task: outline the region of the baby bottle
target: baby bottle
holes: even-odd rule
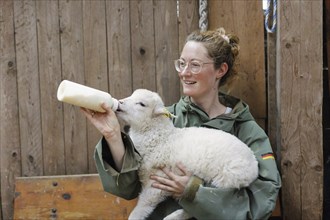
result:
[[[57,91],[57,99],[60,101],[85,108],[99,112],[106,112],[101,106],[102,103],[107,103],[107,105],[111,107],[113,111],[116,111],[119,103],[117,99],[111,97],[109,93],[89,87],[67,80],[63,80],[60,84]]]

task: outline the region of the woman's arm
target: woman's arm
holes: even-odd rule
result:
[[[120,125],[117,118],[115,114],[110,107],[103,102],[102,107],[105,111],[104,113],[100,113],[89,110],[90,109],[80,108],[86,117],[95,127],[102,134],[106,141],[110,151],[111,151],[113,160],[114,160],[115,166],[117,170],[121,170],[125,149],[122,139]]]
[[[281,186],[281,180],[274,157],[272,155],[272,150],[268,138],[261,128],[253,121],[249,121],[239,128],[237,135],[244,142],[252,149],[259,163],[259,174],[258,179],[253,182],[249,187],[238,190],[239,189],[230,189],[226,190],[222,189],[217,189],[210,186],[206,186],[200,185],[195,195],[192,200],[185,196],[180,200],[180,204],[185,210],[196,218],[225,219],[268,219],[275,207],[279,190]]]
[[[237,136],[249,146],[253,151],[259,163],[259,174],[258,179],[253,182],[249,187],[240,189],[220,189],[204,185],[202,180],[197,177],[185,172],[184,167],[180,168],[183,175],[177,175],[166,169],[162,170],[167,174],[168,178],[163,178],[155,175],[151,177],[158,182],[153,184],[154,187],[171,192],[175,198],[180,198],[179,203],[189,214],[198,219],[267,219],[271,214],[275,206],[279,190],[281,186],[281,181],[274,157],[272,157],[272,150],[268,138],[261,128],[253,121],[248,121],[243,126],[238,128]]]
[[[139,165],[140,156],[134,149],[134,147],[129,137],[122,133],[123,141],[125,148],[125,154],[124,154],[122,167],[120,171],[117,171],[114,166],[114,161],[106,141],[103,137],[96,146],[94,157],[96,164],[97,170],[99,174],[103,187],[105,191],[123,198],[128,199],[132,199],[136,198],[141,190],[141,184],[139,180],[137,172]]]
[[[134,147],[129,137],[121,133],[118,120],[115,114],[110,107],[103,104],[102,107],[105,111],[105,113],[96,113],[84,108],[81,109],[89,121],[99,130],[103,137],[97,145],[94,156],[96,164],[104,190],[111,193],[126,199],[131,199],[136,197],[141,188],[137,173],[139,159],[139,155],[135,152]]]

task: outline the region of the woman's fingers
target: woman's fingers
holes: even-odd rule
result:
[[[189,172],[182,162],[178,162],[176,165],[177,168],[181,171],[183,175],[186,175],[191,176],[192,174],[193,173]]]
[[[179,163],[175,166],[177,166],[177,171],[179,171],[179,174],[174,173],[170,168],[164,167],[163,167],[159,169],[166,175],[166,177],[155,175],[150,176],[150,180],[151,179],[156,181],[152,184],[153,187],[170,192],[174,198],[179,198],[182,196],[186,186],[191,176],[191,172],[187,171],[186,167],[181,163]]]

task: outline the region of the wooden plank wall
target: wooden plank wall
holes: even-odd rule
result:
[[[282,190],[282,199],[285,219],[322,219],[323,191],[323,165],[322,120],[322,61],[322,0],[308,0],[304,1],[280,1],[279,6],[277,44],[277,92],[279,101],[278,105],[280,121],[280,129],[281,165],[283,185]]]
[[[142,87],[158,91],[167,105],[177,101],[180,95],[180,86],[174,67],[173,62],[179,55],[187,34],[198,28],[198,0],[180,0],[177,14],[177,0],[151,1],[93,0],[75,1],[64,0],[46,1],[25,0],[20,1],[8,0],[0,2],[0,116],[1,126],[0,130],[1,212],[3,219],[11,219],[13,214],[14,177],[96,173],[93,157],[94,146],[101,135],[85,119],[77,107],[58,102],[56,98],[57,87],[64,78],[109,92],[115,97],[120,98],[128,96],[134,89]],[[241,39],[240,74],[243,80],[234,87],[232,93],[245,99],[251,107],[253,113],[261,125],[265,127],[266,113],[262,13],[260,1],[255,0],[248,3],[244,1],[209,1],[209,20],[210,28],[224,26],[228,32],[235,32]]]
[[[12,219],[13,209],[14,177],[92,173],[96,172],[93,157],[94,146],[101,135],[85,119],[78,108],[58,102],[56,98],[56,90],[61,80],[68,79],[109,92],[115,97],[120,98],[128,96],[134,89],[142,87],[158,91],[163,96],[166,105],[177,101],[180,95],[180,86],[172,61],[177,58],[186,35],[198,27],[198,0],[180,1],[180,17],[177,17],[177,1],[107,1],[103,0],[93,1],[9,1],[0,1],[1,72],[0,77],[1,87],[1,157],[1,213],[4,219]]]
[[[238,79],[229,87],[224,87],[223,89],[230,92],[233,95],[241,98],[251,106],[250,110],[257,121],[263,128],[266,128],[266,120],[267,116],[266,105],[266,89],[265,66],[264,39],[263,16],[262,1],[209,1],[209,28],[212,29],[220,27],[224,27],[227,33],[233,33],[240,37],[240,46]]]

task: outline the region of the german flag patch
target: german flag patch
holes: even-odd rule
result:
[[[274,156],[274,154],[270,152],[266,153],[261,155],[261,156],[263,160],[271,159],[275,159]]]

